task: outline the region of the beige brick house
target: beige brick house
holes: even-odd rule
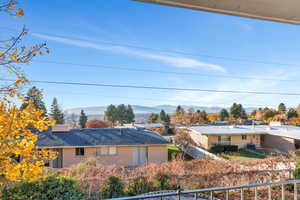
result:
[[[292,150],[295,150],[295,144],[300,142],[300,127],[280,125],[274,126],[262,125],[258,125],[250,126],[196,126],[190,127],[190,134],[193,140],[200,146],[206,149],[209,149],[213,146],[219,144],[225,144],[236,145],[240,148],[243,148],[247,146],[247,144],[254,144],[258,148],[273,148],[286,153]]]
[[[44,148],[51,149],[58,152],[58,157],[49,163],[49,167],[60,168],[66,168],[71,167],[74,165],[92,158],[96,159],[97,164],[106,165],[131,166],[137,166],[152,163],[162,163],[168,161],[168,153],[167,146],[169,142],[159,135],[150,130],[133,128],[106,128],[101,129],[72,129],[68,131],[52,131],[50,130],[39,134],[39,138],[37,144],[39,148]]]

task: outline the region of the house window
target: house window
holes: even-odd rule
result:
[[[76,148],[75,151],[75,155],[78,156],[84,156],[85,152],[84,153],[84,148]]]
[[[218,144],[227,145],[231,145],[231,136],[218,136]]]
[[[117,154],[117,150],[116,147],[101,147],[100,151],[100,155],[116,155]]]
[[[247,140],[247,135],[242,135],[242,140]]]

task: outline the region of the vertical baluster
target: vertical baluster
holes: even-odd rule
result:
[[[239,199],[244,200],[244,191],[245,190],[241,189],[241,198]]]
[[[295,181],[294,186],[294,200],[297,200],[297,183]]]
[[[229,200],[229,190],[226,190],[226,200]]]
[[[268,188],[268,199],[271,200],[272,200],[271,197],[272,196],[271,193],[271,185],[269,185]]]
[[[211,190],[210,195],[210,200],[213,200],[213,192]]]
[[[163,196],[162,197],[161,195],[160,200],[163,200]]]
[[[282,200],[285,200],[285,191],[284,184],[282,184],[281,187],[282,191],[280,192],[282,192],[281,197],[282,195]]]
[[[198,196],[198,193],[195,193],[195,200],[197,200]]]
[[[255,192],[254,190],[255,194],[253,195],[255,195],[254,199],[257,200],[257,194],[258,196],[257,187],[255,187]]]

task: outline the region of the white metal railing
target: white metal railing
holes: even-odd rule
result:
[[[222,191],[226,192],[225,197],[226,200],[229,200],[230,194],[229,196],[229,191],[232,190],[239,190],[240,192],[240,199],[243,200],[245,199],[244,190],[247,189],[253,188],[254,190],[254,194],[253,199],[256,200],[258,199],[258,192],[257,188],[262,187],[267,187],[268,189],[268,200],[272,200],[272,186],[279,185],[281,186],[281,200],[285,200],[285,185],[289,184],[293,184],[294,189],[293,194],[293,199],[296,200],[298,195],[297,190],[297,184],[300,183],[300,179],[296,179],[298,180],[291,180],[275,182],[263,183],[234,186],[231,186],[211,188],[191,190],[180,190],[168,192],[141,195],[129,197],[114,198],[110,200],[132,200],[155,199],[159,199],[163,200],[166,197],[176,196],[180,200],[183,195],[187,195],[188,194],[193,195],[195,200],[204,198],[199,196],[204,193],[208,193],[209,194],[207,198],[205,199],[209,200],[213,200],[217,199],[214,196],[214,192],[218,192]]]

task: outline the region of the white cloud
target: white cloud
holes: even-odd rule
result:
[[[123,53],[137,56],[142,57],[148,59],[159,61],[169,64],[175,67],[186,68],[195,68],[199,69],[212,70],[221,72],[225,72],[225,68],[223,66],[202,62],[196,59],[188,58],[189,57],[176,56],[164,55],[143,51],[139,51],[135,49],[121,46],[105,44],[106,45],[100,44],[96,44],[98,43],[79,39],[72,39],[65,37],[48,35],[44,34],[36,33],[32,33],[33,36],[48,40],[59,42],[65,44],[79,47],[90,48],[103,51],[111,51],[119,53]]]

